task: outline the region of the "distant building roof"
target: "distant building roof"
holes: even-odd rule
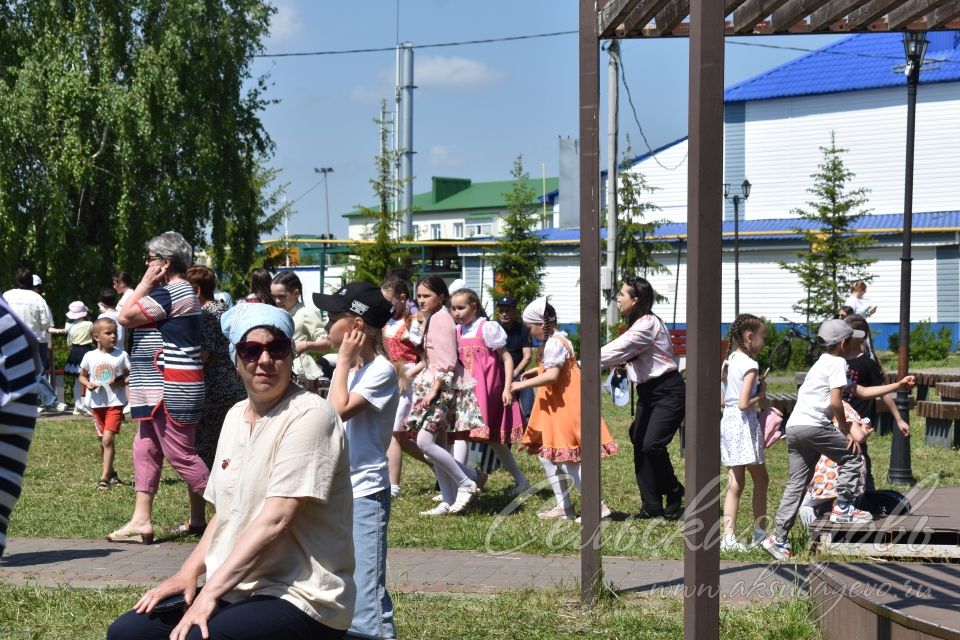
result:
[[[905,74],[895,72],[894,68],[905,64],[902,33],[879,33],[874,34],[856,34],[786,63],[780,66],[730,87],[725,92],[725,102],[755,101],[796,96],[827,94],[906,85]],[[920,83],[925,84],[960,80],[960,32],[927,32],[929,43]],[[936,60],[951,60],[938,64]]]
[[[818,228],[811,222],[803,219],[791,218],[763,219],[741,220],[739,224],[739,233],[742,238],[775,239],[794,239],[800,237],[794,230],[799,229],[805,230]],[[915,233],[960,232],[960,211],[933,212],[914,213],[912,228]],[[878,235],[902,233],[903,218],[902,214],[863,215],[851,226],[857,231]],[[557,243],[562,242],[579,243],[580,234],[579,229],[563,229],[549,228],[538,231],[544,241]],[[687,236],[687,223],[668,222],[657,228],[655,237],[668,239]],[[724,221],[722,227],[723,237],[732,237],[734,233],[734,221]],[[606,239],[606,227],[600,229],[600,239]],[[492,238],[473,238],[476,242],[489,242]],[[469,244],[470,240],[462,243]]]
[[[441,212],[463,210],[502,210],[506,208],[506,195],[513,189],[514,180],[483,182],[473,182],[469,179],[459,178],[433,177],[431,191],[413,195],[413,204],[415,213]],[[528,204],[534,206],[541,204],[544,191],[544,182],[542,178],[527,179],[527,185],[535,195]],[[546,191],[552,191],[558,188],[559,178],[546,178]],[[364,214],[358,209],[342,215],[345,217],[359,217]]]

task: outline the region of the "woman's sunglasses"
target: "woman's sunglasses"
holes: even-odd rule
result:
[[[281,360],[285,358],[290,354],[292,344],[290,340],[278,340],[280,339],[265,343],[254,341],[244,341],[240,342],[235,345],[237,355],[245,362],[252,363],[259,361],[265,350],[273,360]]]

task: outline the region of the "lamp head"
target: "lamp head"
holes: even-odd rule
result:
[[[744,200],[749,198],[752,184],[745,178],[741,186],[743,198]]]
[[[905,32],[903,38],[905,55],[908,61],[918,63],[922,63],[926,51],[929,44],[924,32],[915,31],[917,32]]]
[[[723,195],[724,199],[729,197],[730,185],[729,183],[724,183],[723,186]]]

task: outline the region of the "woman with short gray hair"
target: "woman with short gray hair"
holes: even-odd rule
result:
[[[178,531],[201,534],[205,527],[205,506],[203,494],[208,478],[208,470],[196,452],[196,427],[200,419],[204,400],[204,376],[201,358],[200,325],[201,304],[184,275],[192,259],[192,248],[179,233],[169,231],[153,238],[146,245],[146,272],[120,313],[120,324],[133,332],[128,396],[132,419],[139,424],[133,447],[136,500],[134,513],[129,522],[106,537],[111,542],[149,544],[153,541],[152,506],[159,485],[164,459],[170,464],[187,483],[190,497],[190,519],[178,527]]]

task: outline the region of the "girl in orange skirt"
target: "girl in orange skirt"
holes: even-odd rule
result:
[[[537,514],[541,519],[556,518],[574,519],[575,515],[565,481],[567,476],[572,479],[577,489],[581,488],[580,475],[581,452],[580,393],[580,370],[571,344],[564,333],[556,330],[557,320],[556,312],[545,296],[529,304],[524,310],[522,317],[532,336],[540,341],[537,370],[527,372],[522,380],[513,384],[511,390],[516,393],[526,388],[537,388],[534,405],[521,446],[539,457],[556,498],[556,506]],[[619,451],[608,430],[605,422],[601,419],[601,456],[606,457]],[[601,503],[601,517],[610,517],[610,510],[605,503]]]

